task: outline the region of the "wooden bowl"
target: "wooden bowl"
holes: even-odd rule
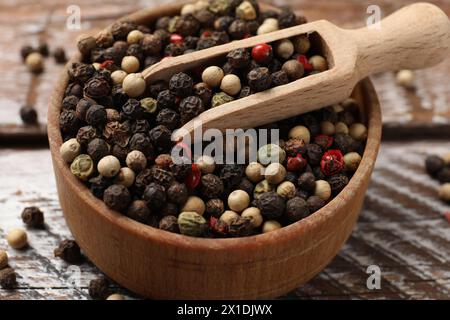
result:
[[[367,120],[368,132],[367,144],[360,166],[344,190],[324,207],[305,219],[276,231],[251,237],[230,239],[211,239],[195,238],[167,232],[141,224],[117,212],[112,211],[100,200],[93,196],[85,185],[72,175],[67,164],[62,160],[59,151],[62,140],[58,122],[62,99],[68,82],[67,70],[64,71],[52,96],[48,114],[48,134],[60,203],[67,223],[77,242],[89,259],[108,276],[121,285],[137,293],[150,298],[177,299],[240,299],[273,298],[293,290],[316,275],[332,260],[349,236],[357,220],[378,152],[381,136],[381,113],[377,96],[369,79],[362,81],[355,90],[354,97],[362,104],[362,113]],[[179,11],[182,4],[178,3],[140,11],[130,16],[136,22],[147,23],[162,15],[172,15]],[[80,58],[74,57],[72,62]]]

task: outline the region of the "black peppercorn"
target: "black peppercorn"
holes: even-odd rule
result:
[[[65,94],[63,95],[67,96],[74,95],[80,98],[83,96],[83,88],[79,83],[71,82],[73,83],[69,83],[65,91]]]
[[[129,98],[128,96],[123,89],[122,85],[120,84],[116,84],[118,85],[114,85],[111,90],[111,97],[115,108],[119,109],[127,102]]]
[[[87,150],[87,154],[91,157],[94,162],[97,162],[104,157],[108,155],[109,155],[109,146],[106,142],[105,140],[99,138],[95,138],[88,143]]]
[[[99,105],[93,105],[87,110],[86,115],[86,122],[91,125],[96,127],[101,126],[106,123],[107,117],[106,110],[103,106]]]
[[[196,47],[196,50],[201,50],[213,47],[217,45],[217,41],[210,37],[205,37],[207,38],[202,38],[198,40]]]
[[[217,198],[215,199],[211,199],[206,202],[206,213],[214,217],[219,218],[224,211],[224,204],[222,200]]]
[[[221,179],[217,176],[213,174],[207,174],[201,177],[201,190],[202,194],[204,197],[209,199],[218,197],[223,193],[224,189],[224,185]]]
[[[290,222],[295,222],[307,217],[310,213],[308,208],[307,203],[303,198],[299,197],[295,197],[287,201],[286,206],[286,215]]]
[[[212,27],[216,19],[216,15],[214,13],[207,9],[202,9],[194,13],[194,17],[199,21],[202,26],[207,27]]]
[[[20,110],[20,116],[22,120],[25,124],[36,124],[37,122],[37,113],[35,109],[33,107],[29,106],[22,106]]]
[[[78,130],[80,123],[78,119],[74,110],[63,110],[60,115],[59,122],[60,128],[63,134],[74,134]]]
[[[310,195],[310,193],[302,189],[296,189],[296,195],[294,196],[298,197],[303,198],[301,199],[307,200]]]
[[[167,203],[166,206],[159,210],[160,215],[164,217],[165,216],[178,216],[179,214],[178,206],[176,204],[172,203]]]
[[[155,24],[155,28],[158,29],[167,29],[168,26],[171,18],[168,16],[164,16],[159,18],[158,18]]]
[[[169,82],[169,88],[170,92],[177,96],[184,97],[189,95],[192,91],[193,83],[193,79],[188,75],[182,72],[180,72],[171,77],[170,81]]]
[[[142,133],[137,133],[133,135],[132,135],[129,141],[129,149],[132,150],[137,150],[143,152],[146,157],[150,157],[153,156],[154,150],[154,149],[149,137],[146,134]]]
[[[119,40],[125,40],[127,37],[128,33],[129,33],[137,28],[135,27],[137,27],[135,23],[128,20],[123,20],[125,21],[120,21],[116,22],[110,27],[110,31],[116,41]]]
[[[103,135],[105,139],[111,143],[114,143],[122,147],[124,147],[128,145],[131,135],[129,122],[120,123],[116,121],[114,121],[106,124],[103,130]]]
[[[231,67],[236,68],[244,68],[248,66],[250,62],[251,58],[250,54],[248,50],[243,48],[239,48],[241,49],[237,49],[233,50],[227,54],[226,58]]]
[[[348,184],[349,180],[347,176],[343,174],[337,174],[331,177],[327,180],[330,185],[333,197],[334,196],[335,196],[344,189],[344,187]]]
[[[181,119],[182,124],[186,123],[197,116],[204,111],[202,100],[199,97],[195,96],[188,96],[181,101],[179,108]]]
[[[230,16],[224,16],[217,18],[214,22],[214,29],[220,31],[227,31],[229,27],[234,20],[234,18]]]
[[[152,182],[145,189],[143,195],[143,199],[144,199],[151,210],[157,210],[161,208],[165,205],[166,200],[166,196],[165,189],[164,187],[156,183]]]
[[[135,120],[142,118],[144,114],[144,111],[139,101],[135,99],[128,99],[128,100],[122,107],[121,111],[121,115],[125,118]]]
[[[16,274],[14,270],[14,269],[8,267],[0,271],[0,287],[7,290],[14,289],[17,285]]]
[[[235,164],[225,164],[220,171],[220,177],[223,182],[226,189],[231,189],[238,185],[241,181],[241,179],[244,173],[244,169],[241,165]]]
[[[25,46],[21,47],[20,53],[23,60],[25,61],[26,57],[31,53],[35,51],[35,50],[32,46],[28,45],[23,45]]]
[[[69,76],[71,80],[77,82],[81,84],[83,84],[89,80],[95,73],[96,71],[93,65],[91,64],[77,63],[73,63],[70,67],[68,71]]]
[[[183,161],[183,163],[178,164],[172,163],[170,166],[172,173],[176,180],[183,182],[190,173],[191,173],[192,169],[192,165],[187,161]]]
[[[308,163],[314,166],[315,165],[319,165],[322,158],[323,153],[322,149],[319,145],[312,143],[306,145],[306,155],[308,159]]]
[[[271,76],[271,85],[274,87],[283,85],[289,83],[289,79],[287,73],[281,70],[274,72]]]
[[[241,217],[236,218],[238,219],[233,219],[228,226],[228,235],[234,237],[243,237],[251,235],[254,233],[254,228],[250,219],[246,219]]]
[[[172,143],[171,139],[172,131],[165,126],[163,125],[158,125],[149,131],[150,140],[156,148],[159,148],[159,150],[163,150],[167,151],[171,148]]]
[[[182,55],[186,50],[186,46],[182,43],[171,43],[167,45],[164,50],[164,55],[170,57],[174,57]]]
[[[164,90],[158,93],[157,100],[158,108],[162,109],[165,108],[172,108],[172,109],[176,108],[176,96],[169,91],[171,90]]]
[[[428,173],[429,174],[432,176],[436,175],[436,174],[444,168],[445,164],[444,160],[440,157],[435,155],[431,155],[427,157],[425,161],[425,166]]]
[[[172,202],[180,206],[182,206],[186,201],[188,197],[188,190],[185,184],[181,183],[175,182],[167,189],[167,195],[168,201]]]
[[[140,44],[144,53],[149,56],[158,55],[159,55],[162,49],[162,42],[160,37],[150,34],[146,34],[141,40]]]
[[[79,101],[79,99],[77,96],[71,95],[70,96],[66,96],[63,100],[61,105],[62,109],[65,109],[76,110],[76,107]]]
[[[171,35],[167,30],[159,29],[157,30],[155,30],[154,35],[161,39],[163,45],[167,45],[169,43]]]
[[[95,279],[90,281],[89,286],[88,292],[92,299],[99,300],[104,300],[109,296],[111,292],[110,288],[110,284],[109,280],[104,277],[100,277],[102,278]]]
[[[37,50],[42,56],[47,57],[49,54],[48,44],[46,43],[40,43],[38,46]]]
[[[83,262],[84,261],[84,257],[82,256],[80,248],[77,243],[73,240],[63,240],[59,245],[54,251],[54,257],[58,257],[71,264],[79,264]]]
[[[279,13],[278,18],[278,24],[280,29],[288,28],[294,26],[296,23],[296,17],[295,13],[291,10],[287,8],[285,8]]]
[[[185,37],[183,42],[187,50],[188,49],[195,49],[199,40],[199,38],[197,37],[192,36],[189,36]]]
[[[109,83],[105,78],[100,76],[97,76],[92,78],[85,84],[84,89],[84,95],[91,98],[96,99],[101,98],[107,96],[110,92],[111,88]]]
[[[113,210],[121,212],[127,208],[130,201],[131,197],[130,193],[126,187],[122,185],[113,184],[104,191],[103,200],[107,206]]]
[[[100,134],[98,130],[92,126],[84,126],[79,129],[77,134],[76,137],[77,141],[83,146],[87,146],[90,141],[98,137],[100,137]]]
[[[153,178],[153,175],[151,170],[149,169],[145,169],[138,174],[137,175],[135,179],[134,188],[135,192],[139,195],[142,195],[145,189],[151,182]]]
[[[240,93],[238,97],[240,99],[248,96],[252,94],[251,89],[249,86],[244,86],[243,88],[242,86]]]
[[[170,130],[174,130],[179,127],[180,123],[180,116],[177,112],[172,109],[168,108],[163,108],[158,114],[156,118],[157,125],[158,124],[163,125],[170,129]]]
[[[275,192],[266,192],[261,194],[257,200],[257,206],[260,210],[264,218],[269,219],[274,219],[282,216],[285,210],[285,203],[284,199]]]
[[[175,233],[180,233],[178,223],[178,219],[177,217],[172,215],[168,215],[168,216],[163,217],[159,223],[159,228],[163,230]]]
[[[288,171],[286,172],[285,181],[287,181],[292,183],[296,186],[297,186],[298,178],[298,177],[294,172]]]
[[[257,92],[263,91],[271,87],[271,77],[268,68],[264,67],[260,67],[252,70],[248,73],[247,77],[248,83],[252,91]]]
[[[128,46],[125,56],[132,56],[136,57],[139,61],[141,64],[144,58],[144,53],[142,47],[138,44],[132,44]]]
[[[314,167],[312,170],[312,171],[314,175],[316,180],[325,180],[326,178],[326,177],[321,168],[319,167]]]
[[[246,193],[250,195],[253,194],[254,189],[255,187],[253,183],[248,179],[247,178],[243,178],[239,184],[237,185],[236,189],[238,190],[242,190],[246,192]]]
[[[151,216],[151,212],[145,201],[141,200],[134,200],[130,205],[125,215],[136,221],[146,224],[149,220],[150,214]]]
[[[194,87],[194,94],[200,98],[204,107],[206,108],[210,105],[212,97],[212,91],[210,87],[205,83],[203,82],[199,82],[201,83],[197,83]]]
[[[342,133],[336,133],[334,136],[334,144],[335,148],[341,150],[342,153],[345,154],[356,150],[355,149],[356,142],[350,135]]]
[[[313,173],[309,172],[304,172],[306,173],[301,174],[299,178],[298,179],[297,184],[300,189],[310,192],[313,192],[315,188],[315,177]]]
[[[148,121],[146,120],[137,120],[132,124],[131,131],[133,133],[147,133],[150,129],[150,125]]]
[[[316,212],[324,206],[325,206],[326,202],[326,201],[321,198],[317,196],[312,196],[307,199],[307,205],[310,213]]]
[[[44,228],[44,216],[43,212],[37,207],[34,206],[30,207],[26,207],[22,212],[21,216],[22,220],[27,226],[27,227],[34,228]]]
[[[284,144],[283,148],[288,156],[292,157],[296,157],[299,154],[303,155],[305,154],[307,149],[306,146],[305,142],[301,139],[297,138],[292,138],[288,140]]]
[[[56,62],[56,63],[60,64],[64,64],[67,60],[66,54],[64,49],[61,47],[56,47],[53,52],[53,56]]]
[[[157,167],[153,167],[151,168],[152,174],[152,180],[156,182],[165,188],[169,188],[172,184],[174,180],[174,178],[171,172]]]
[[[444,167],[444,168],[440,170],[437,174],[437,179],[442,183],[449,183],[450,181],[450,167]]]
[[[144,60],[144,69],[149,67],[159,62],[160,60],[160,58],[156,56],[146,56]]]
[[[85,122],[86,120],[86,114],[88,109],[92,106],[93,102],[92,100],[84,98],[81,98],[76,105],[75,109],[77,118],[81,121]]]
[[[200,25],[199,21],[192,15],[191,14],[187,14],[182,16],[178,19],[175,20],[174,28],[173,32],[174,32],[183,36],[194,36],[199,31]]]
[[[230,25],[228,29],[228,32],[232,39],[235,40],[243,39],[245,37],[250,34],[250,30],[246,22],[242,20],[238,19],[235,19]]]
[[[107,178],[100,175],[90,179],[89,182],[90,186],[90,190],[93,195],[98,198],[103,199],[104,192],[108,187],[112,185],[113,182],[111,178]]]
[[[321,130],[320,124],[316,117],[314,115],[310,114],[305,114],[300,117],[300,122],[306,126],[310,132],[311,136],[316,136],[320,134]]]

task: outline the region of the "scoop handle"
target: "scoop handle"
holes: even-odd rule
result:
[[[419,69],[434,66],[450,55],[450,21],[446,14],[438,7],[429,3],[415,3],[399,10],[381,21],[379,27],[374,26],[353,30],[346,30],[348,36],[356,41],[358,56],[357,67],[361,78],[374,74],[387,71],[394,71],[404,69]]]

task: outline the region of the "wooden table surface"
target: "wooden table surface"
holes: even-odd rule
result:
[[[290,299],[423,299],[450,299],[450,222],[444,218],[450,207],[436,199],[438,185],[423,172],[423,161],[426,153],[442,153],[450,151],[450,88],[447,83],[450,72],[450,58],[444,63],[431,69],[417,72],[417,91],[409,91],[394,85],[394,74],[389,73],[376,76],[374,80],[382,104],[385,127],[385,138],[399,138],[384,141],[361,216],[355,230],[343,249],[330,265],[309,283],[283,297]],[[70,31],[65,28],[66,8],[75,1],[45,1],[14,0],[0,3],[0,65],[3,75],[0,90],[0,165],[2,176],[0,187],[0,247],[8,250],[11,264],[19,275],[19,289],[12,291],[0,290],[0,299],[88,299],[87,288],[89,281],[101,273],[89,261],[77,268],[53,257],[53,251],[61,239],[71,238],[58,203],[48,148],[39,144],[31,145],[36,139],[45,141],[45,124],[47,101],[61,67],[46,59],[46,72],[40,76],[30,76],[21,62],[18,53],[22,44],[36,43],[41,39],[48,39],[51,49],[59,45],[64,46],[69,54],[75,52],[74,38],[88,29],[104,27],[121,14],[164,1],[146,0],[124,1],[118,0],[78,0],[74,2],[82,8],[82,30]],[[291,5],[312,20],[325,18],[343,26],[360,26],[364,24],[368,4],[380,4],[384,15],[412,1],[363,1],[351,0],[329,1],[285,0],[272,3]],[[22,208],[36,204],[46,212],[47,230],[29,231],[30,247],[23,252],[8,248],[4,239],[5,233],[12,227],[22,226],[20,215]],[[37,108],[41,125],[37,127],[25,127],[21,125],[17,110],[25,103],[30,103]],[[370,264],[381,267],[381,290],[369,290],[366,285],[368,275],[365,271]],[[450,15],[450,1],[434,1]],[[116,288],[131,298],[139,298],[125,290]],[[433,141],[433,137],[445,138]]]

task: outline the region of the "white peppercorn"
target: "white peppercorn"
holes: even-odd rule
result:
[[[442,185],[439,190],[439,196],[443,201],[448,202],[450,203],[450,183],[446,183]]]
[[[273,32],[279,30],[279,27],[278,20],[274,18],[268,18],[263,21],[263,22],[259,27],[257,30],[257,34],[259,35],[268,33]]]
[[[138,71],[140,67],[140,63],[138,59],[134,56],[124,56],[121,63],[121,69],[126,72],[129,73],[133,73]]]
[[[127,95],[133,98],[137,97],[143,94],[146,88],[146,83],[144,79],[140,73],[132,73],[127,75],[123,81],[122,85],[123,89]]]
[[[185,4],[181,9],[181,15],[186,15],[195,13],[197,11],[196,8],[195,4]]]
[[[277,188],[277,194],[285,198],[289,199],[295,197],[296,193],[296,188],[294,184],[292,182],[288,181],[283,181]]]
[[[241,212],[248,207],[250,202],[250,198],[246,191],[240,190],[236,190],[232,192],[231,192],[228,198],[228,205],[230,209],[236,212]]]
[[[315,190],[314,195],[326,201],[331,197],[331,187],[329,183],[327,181],[323,180],[319,180],[315,181]]]
[[[241,217],[244,218],[249,219],[251,223],[254,228],[257,228],[261,226],[263,222],[263,218],[260,211],[257,207],[249,207],[242,212]]]
[[[219,220],[223,222],[228,225],[229,225],[235,220],[240,218],[239,214],[233,211],[229,210],[227,210],[220,216]]]
[[[128,188],[132,186],[134,182],[135,178],[135,174],[133,170],[127,167],[122,167],[116,177],[114,181],[115,185],[116,184],[122,185]]]
[[[245,170],[245,173],[247,177],[251,182],[255,183],[259,182],[264,179],[264,173],[265,167],[259,163],[257,162],[252,162],[250,163],[249,163]]]
[[[233,74],[228,74],[223,77],[220,85],[220,89],[224,92],[230,95],[235,95],[240,92],[241,88],[241,82],[239,77]]]
[[[274,220],[269,220],[265,222],[264,223],[262,229],[262,233],[266,233],[274,231],[281,228],[282,227],[280,223]]]
[[[65,162],[70,163],[81,153],[81,146],[79,142],[78,142],[76,138],[72,138],[63,143],[60,148],[60,152],[61,156]]]
[[[185,203],[181,210],[183,212],[195,212],[200,215],[203,215],[206,209],[204,201],[200,198],[196,196],[190,196]]]
[[[211,174],[214,172],[215,168],[215,162],[214,158],[211,157],[206,155],[203,155],[198,158],[195,163],[196,163],[200,171],[204,174]]]
[[[314,70],[317,71],[321,72],[327,70],[328,66],[326,59],[324,57],[317,55],[313,55],[315,56],[310,57],[309,62],[313,67]]]
[[[368,135],[367,128],[364,124],[360,123],[355,123],[351,125],[349,129],[349,135],[356,140],[361,141],[363,141],[367,139],[367,133]]]
[[[270,165],[266,167],[264,174],[266,180],[271,184],[277,185],[278,184],[282,182],[286,176],[286,170],[284,166],[279,163],[271,163]]]
[[[397,72],[396,77],[396,83],[401,86],[405,88],[410,89],[414,88],[414,74],[412,70],[401,70]]]
[[[0,250],[0,270],[5,268],[8,264],[8,256],[6,251],[2,250]]]
[[[290,58],[293,55],[294,51],[294,46],[292,42],[288,39],[285,39],[278,41],[275,48],[275,51],[278,56],[286,60]]]
[[[43,57],[40,53],[36,52],[31,52],[26,58],[25,63],[29,70],[34,73],[38,73],[42,71],[43,69],[43,61],[44,61]]]
[[[143,152],[142,152],[138,150],[134,150],[130,152],[129,152],[126,158],[126,162],[127,166],[135,172],[139,172],[145,169],[147,165],[147,161],[146,157]]]
[[[207,9],[209,6],[209,1],[205,0],[200,0],[194,3],[195,11],[201,11],[199,10]]]
[[[119,172],[121,168],[120,162],[115,156],[109,155],[104,157],[98,162],[97,169],[100,174],[105,177],[112,177],[116,176]]]
[[[10,247],[14,248],[15,249],[21,249],[28,245],[27,237],[27,233],[23,229],[19,228],[17,228],[10,230],[9,233],[8,232],[6,239]]]
[[[450,165],[450,152],[445,154],[440,158],[443,158],[441,159],[445,161],[443,162],[447,165]]]
[[[114,294],[112,294],[108,296],[106,300],[125,300],[125,297],[123,295],[116,293]]]
[[[286,158],[286,154],[285,150],[280,147],[279,145],[275,144],[268,144],[259,148],[257,154],[259,163],[263,165],[267,165],[273,162],[274,163],[282,163],[284,162]]]
[[[98,71],[99,69],[100,71],[101,65],[101,64],[96,62],[94,63],[92,63],[92,65],[94,68],[94,69]]]
[[[222,80],[224,76],[224,72],[223,71],[220,67],[216,66],[210,66],[203,71],[202,76],[202,81],[211,87],[216,87],[220,85]]]
[[[127,36],[127,43],[130,44],[135,44],[140,42],[144,36],[144,35],[141,31],[137,30],[132,30],[134,31],[129,32]]]
[[[310,143],[310,138],[311,136],[309,130],[304,126],[299,125],[294,127],[290,130],[288,135],[290,139],[291,138],[302,139],[305,143],[306,144]]]
[[[346,154],[345,154],[343,160],[344,158],[345,169],[348,171],[352,172],[356,171],[361,161],[361,156],[356,152],[351,152]]]
[[[124,80],[128,73],[122,70],[117,70],[111,73],[111,78],[114,84],[122,84]]]
[[[336,131],[335,126],[332,122],[328,121],[323,121],[320,123],[321,129],[321,133],[325,135],[330,135],[328,136],[334,135]]]
[[[236,9],[236,17],[243,20],[254,20],[257,18],[257,14],[255,9],[250,1],[243,1]]]
[[[337,122],[335,125],[335,133],[349,134],[349,129],[347,125],[343,122]]]

